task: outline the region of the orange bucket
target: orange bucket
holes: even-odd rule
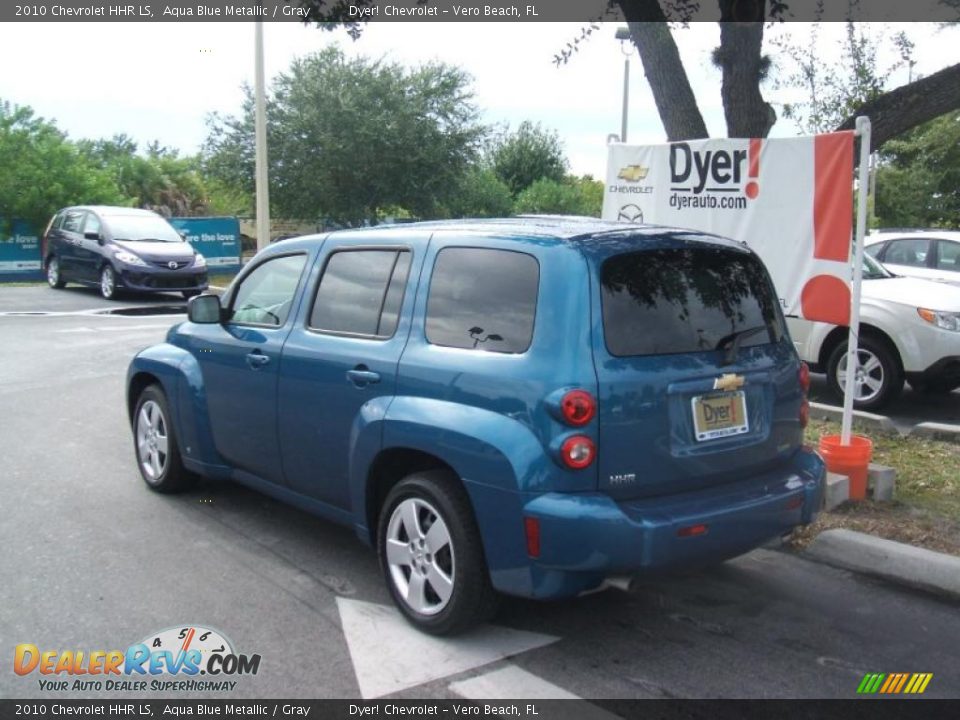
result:
[[[849,476],[849,499],[854,500],[864,500],[866,496],[868,468],[872,455],[872,441],[867,437],[856,435],[851,435],[849,445],[843,447],[840,435],[823,435],[819,441],[819,450],[826,464],[828,471]]]

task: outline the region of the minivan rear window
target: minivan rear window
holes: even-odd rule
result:
[[[606,258],[601,268],[601,294],[605,341],[609,352],[615,356],[637,356],[701,352],[726,348],[736,333],[754,328],[764,328],[744,336],[739,347],[778,342],[784,334],[782,317],[777,307],[777,299],[765,268],[755,256],[722,248],[650,249]]]

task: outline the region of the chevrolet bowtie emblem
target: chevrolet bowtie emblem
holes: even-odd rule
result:
[[[743,386],[745,381],[742,376],[735,374],[725,374],[714,380],[714,390],[729,391],[737,390]]]
[[[629,182],[637,182],[646,178],[648,173],[648,168],[638,164],[634,165],[629,165],[621,168],[617,177],[619,179],[625,180]]]

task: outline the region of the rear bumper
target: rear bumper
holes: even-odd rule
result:
[[[594,588],[609,576],[635,575],[717,562],[749,551],[799,525],[812,523],[821,506],[825,474],[823,462],[813,451],[800,450],[786,468],[708,490],[618,503],[604,494],[543,494],[523,505],[522,515],[540,520],[540,557],[529,560],[529,585],[509,587],[518,575],[491,576],[500,591],[537,597],[562,597]],[[679,536],[680,529],[705,524],[707,532],[696,536]]]

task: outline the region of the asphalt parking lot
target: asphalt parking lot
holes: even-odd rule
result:
[[[160,496],[146,489],[136,470],[124,401],[125,368],[135,351],[162,339],[167,328],[183,315],[114,316],[96,312],[129,305],[183,305],[179,297],[127,298],[111,304],[83,289],[0,288],[0,408],[0,453],[5,471],[0,474],[0,647],[6,658],[0,673],[0,697],[78,697],[77,693],[41,691],[36,673],[21,677],[9,670],[14,645],[29,642],[43,649],[120,650],[167,627],[203,626],[220,630],[239,652],[262,655],[258,674],[239,677],[230,697],[409,698],[507,697],[662,698],[672,697],[851,698],[867,672],[933,672],[926,696],[960,698],[960,612],[955,604],[869,580],[767,548],[712,569],[651,580],[630,593],[610,591],[556,604],[507,600],[493,624],[460,639],[436,641],[407,628],[393,612],[373,554],[352,533],[230,483],[205,483],[183,496]],[[89,690],[82,697],[118,697],[117,692]],[[154,692],[120,692],[121,697],[170,696]],[[224,697],[223,693],[201,692],[195,696]]]

